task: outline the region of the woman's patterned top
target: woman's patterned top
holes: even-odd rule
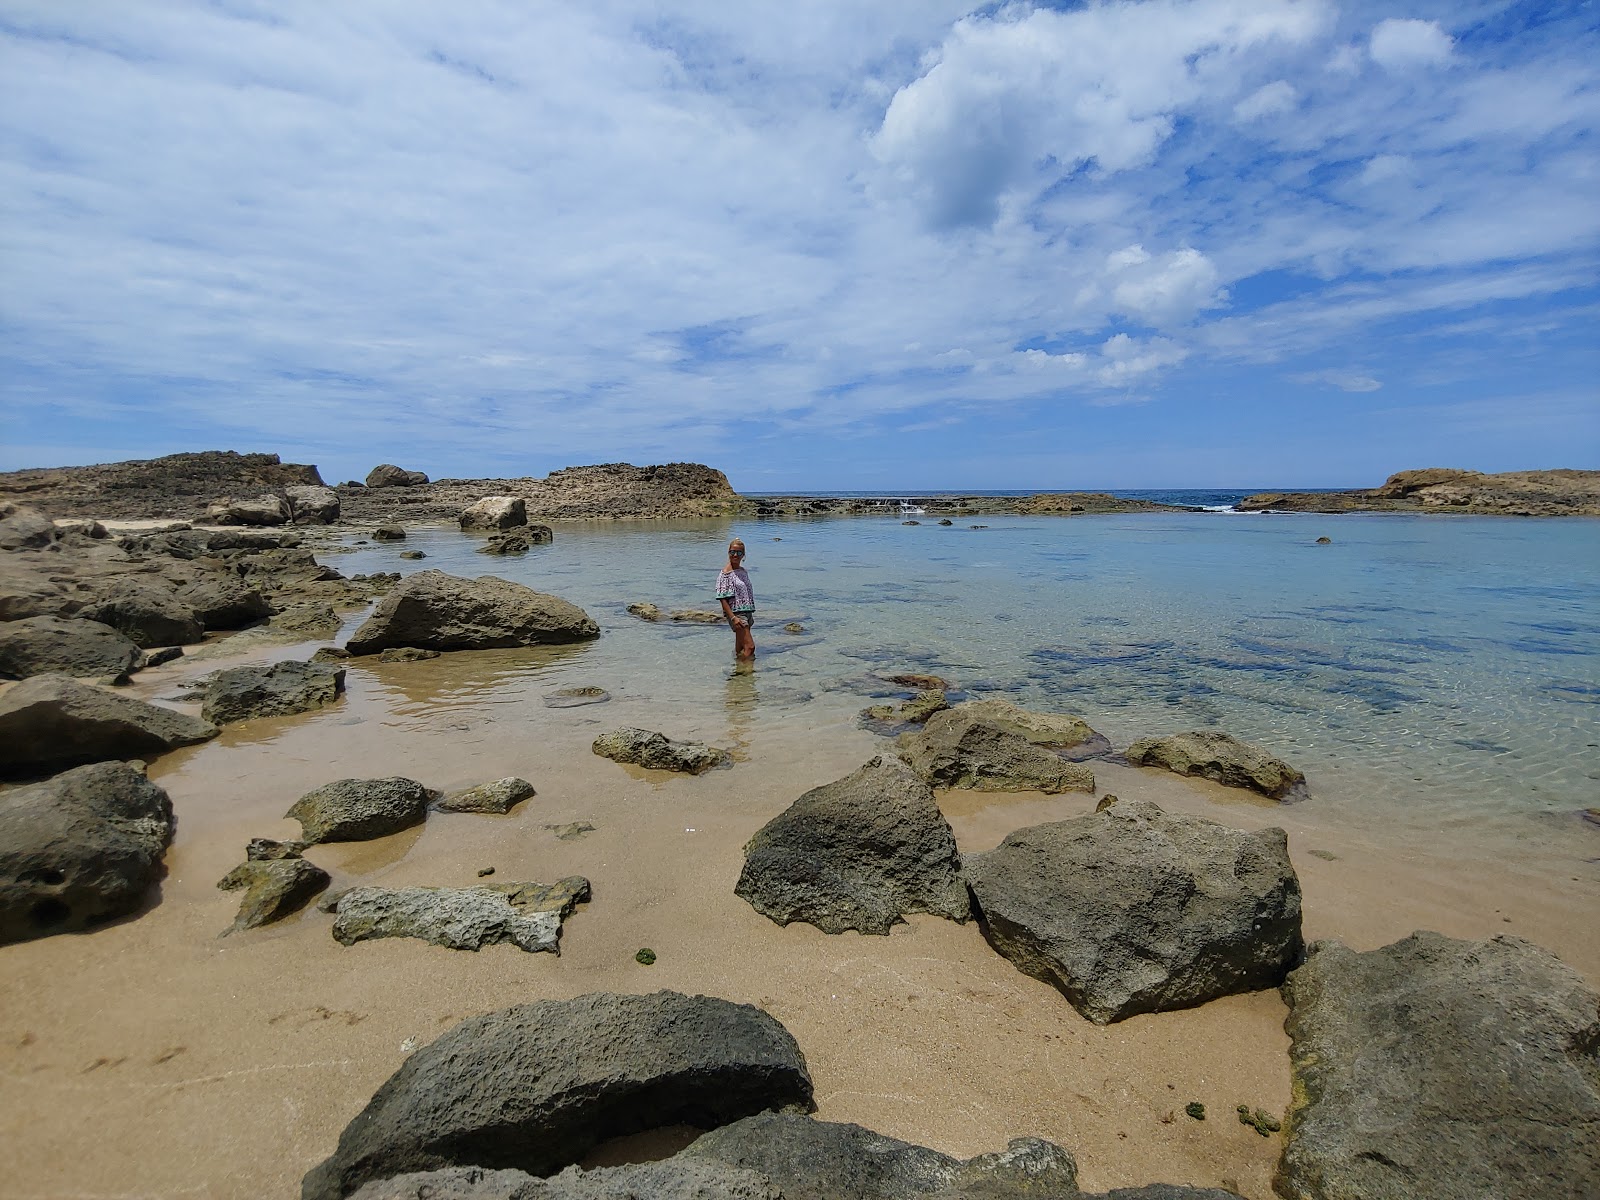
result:
[[[743,566],[729,570],[725,569],[718,575],[715,596],[718,600],[726,598],[730,600],[730,608],[736,612],[754,611],[755,605],[752,587],[748,576]]]

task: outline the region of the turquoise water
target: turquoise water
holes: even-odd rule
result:
[[[742,706],[758,736],[763,721],[826,731],[888,689],[875,673],[933,671],[971,695],[1000,694],[1026,706],[1080,713],[1119,747],[1141,735],[1213,726],[1267,746],[1308,772],[1314,792],[1359,801],[1364,794],[1418,825],[1562,812],[1600,803],[1600,521],[1445,517],[1186,514],[1059,518],[986,517],[946,527],[873,518],[725,523],[572,523],[556,527],[555,543],[514,559],[475,554],[481,542],[448,528],[413,527],[408,543],[360,546],[330,560],[344,573],[435,568],[462,575],[496,574],[578,602],[602,624],[603,638],[589,646],[506,668],[476,691],[477,699],[551,682],[593,682],[671,704]],[[732,636],[726,628],[645,623],[625,613],[630,601],[706,610],[728,537],[745,538],[758,601],[758,671],[738,692],[729,683]],[[399,560],[404,548],[425,550],[424,562]],[[805,634],[783,633],[786,621],[801,621]]]

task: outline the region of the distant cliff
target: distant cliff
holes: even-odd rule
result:
[[[316,466],[282,463],[276,454],[240,453],[232,451],[207,451],[89,466],[31,469],[0,474],[0,503],[11,501],[39,508],[53,517],[87,517],[133,519],[159,517],[199,521],[212,501],[231,495],[256,495],[296,485],[323,483]]]
[[[1567,469],[1489,474],[1454,468],[1429,468],[1397,472],[1378,488],[1324,493],[1264,493],[1251,496],[1236,505],[1240,511],[1276,510],[1327,513],[1358,512],[1447,512],[1489,515],[1548,516],[1600,516],[1600,471]]]

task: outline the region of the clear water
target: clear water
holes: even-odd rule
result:
[[[1026,706],[1079,713],[1120,747],[1142,735],[1211,726],[1263,744],[1305,770],[1315,795],[1366,803],[1415,829],[1564,812],[1600,803],[1600,521],[1397,516],[1256,516],[1186,513],[1066,518],[984,517],[947,527],[875,518],[724,523],[572,523],[557,527],[554,544],[515,559],[479,555],[481,541],[448,528],[413,527],[408,543],[362,545],[332,560],[343,573],[434,568],[461,575],[496,574],[575,601],[603,626],[598,642],[561,653],[506,657],[473,693],[477,703],[556,683],[596,683],[674,705],[717,705],[758,730],[768,720],[825,732],[889,689],[876,673],[933,671],[970,694],[1000,694]],[[732,637],[726,627],[644,623],[625,612],[630,601],[706,610],[727,539],[745,538],[759,606],[755,675],[730,676]],[[406,547],[427,552],[421,563],[397,558]],[[802,622],[804,634],[782,632],[787,621]]]

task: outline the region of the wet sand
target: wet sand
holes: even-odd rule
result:
[[[506,655],[450,655],[423,663],[351,666],[346,699],[320,713],[233,725],[216,741],[158,758],[149,774],[171,793],[180,822],[159,896],[143,914],[94,931],[0,948],[0,1142],[10,1150],[1,1194],[24,1198],[289,1196],[408,1051],[468,1016],[514,1004],[599,990],[700,992],[760,1005],[788,1026],[808,1058],[821,1120],[848,1121],[961,1156],[996,1150],[1016,1135],[1043,1135],[1072,1150],[1090,1191],[1161,1181],[1226,1187],[1265,1200],[1280,1144],[1236,1122],[1239,1102],[1280,1114],[1290,1101],[1284,1004],[1270,991],[1098,1028],[987,947],[977,927],[917,916],[885,938],[776,927],[732,894],[745,840],[804,790],[842,776],[890,743],[855,727],[851,697],[819,697],[803,719],[743,707],[735,679],[724,705],[685,707],[568,671],[554,652],[547,675],[513,686]],[[1514,855],[1459,838],[1404,839],[1353,815],[1336,792],[1286,809],[1201,781],[1094,763],[1100,788],[1245,828],[1284,825],[1305,895],[1305,933],[1372,949],[1423,927],[1470,939],[1515,932],[1554,951],[1593,983],[1600,982],[1599,887],[1592,830],[1542,830]],[[489,865],[497,882],[588,876],[595,896],[567,920],[560,957],[497,946],[466,954],[400,938],[340,947],[315,909],[261,930],[223,937],[239,898],[214,888],[253,836],[296,836],[282,814],[301,793],[338,777],[404,774],[446,791],[515,773],[539,791],[507,816],[432,813],[423,827],[372,843],[313,847],[307,856],[347,884],[471,886]],[[736,766],[691,779],[621,767],[589,752],[595,735],[633,724],[736,748]],[[1092,812],[1095,797],[941,793],[963,852],[987,850],[1015,827]],[[181,662],[140,675],[135,693],[158,698],[219,662]],[[581,681],[613,688],[611,704],[547,709],[540,694]],[[593,1162],[671,1151],[670,1134],[597,1153]],[[545,826],[589,820],[596,831],[564,842]],[[1183,1113],[1194,1099],[1208,1107],[1204,1123]],[[641,946],[659,955],[652,968],[634,962]],[[1339,787],[1381,786],[1356,774]]]

